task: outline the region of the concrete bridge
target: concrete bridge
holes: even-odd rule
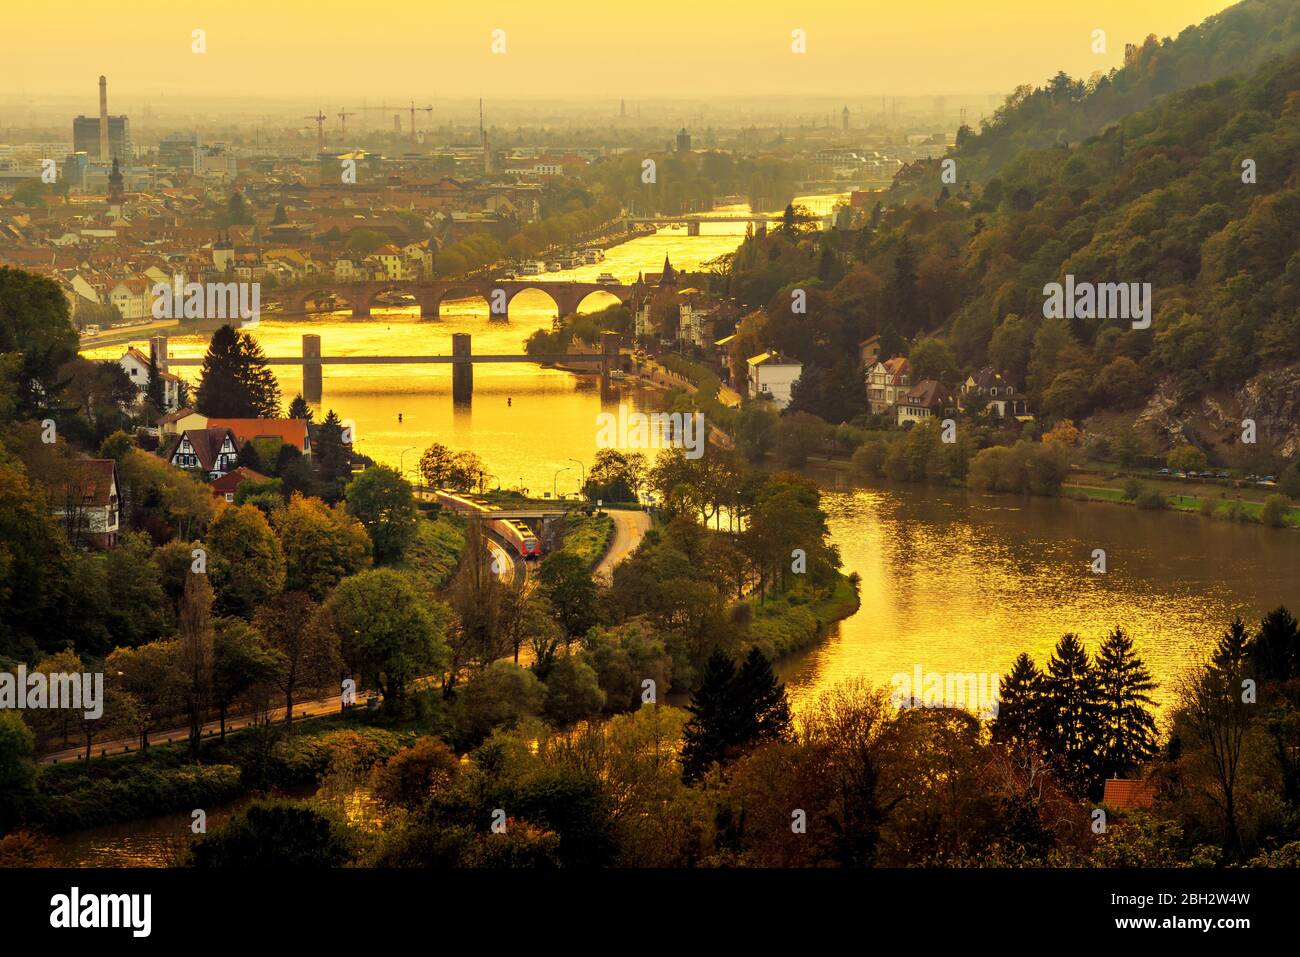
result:
[[[505,321],[509,316],[509,303],[524,290],[539,290],[551,298],[560,316],[576,312],[587,298],[597,293],[607,293],[626,305],[641,293],[636,285],[565,281],[495,280],[487,279],[380,281],[345,282],[324,278],[319,281],[296,287],[264,291],[263,303],[275,302],[280,304],[282,314],[303,314],[311,311],[307,305],[331,295],[346,301],[353,317],[369,317],[379,295],[386,293],[398,293],[412,297],[419,308],[421,318],[437,319],[443,299],[479,297],[488,302],[490,318]]]
[[[315,333],[302,335],[302,355],[269,357],[264,360],[269,365],[302,365],[302,395],[308,403],[321,404],[323,395],[322,366],[331,364],[348,365],[400,364],[405,365],[453,364],[453,401],[468,401],[473,394],[473,365],[477,363],[527,363],[564,366],[572,371],[583,369],[601,373],[603,383],[615,368],[621,368],[625,361],[620,352],[622,335],[612,332],[602,332],[600,351],[589,353],[570,353],[539,355],[517,354],[472,354],[470,333],[453,333],[451,354],[366,356],[328,356],[322,354],[321,337]],[[163,357],[160,366],[165,371],[174,366],[199,366],[205,361],[202,357],[169,358],[165,337],[156,337],[150,342],[153,354]]]

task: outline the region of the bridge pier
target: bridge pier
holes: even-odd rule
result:
[[[467,403],[472,399],[473,383],[473,365],[469,358],[471,354],[471,336],[467,333],[452,333],[452,357],[464,357],[464,361],[453,361],[452,371],[453,385],[453,403]]]
[[[302,396],[307,403],[319,405],[322,401],[323,393],[320,335],[315,334],[304,334],[302,338]]]
[[[696,237],[700,236],[700,222],[697,220],[691,220],[687,222],[688,237]]]

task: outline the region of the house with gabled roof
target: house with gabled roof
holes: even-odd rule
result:
[[[234,468],[239,453],[239,443],[233,431],[227,427],[220,427],[209,424],[207,428],[187,429],[180,433],[175,441],[164,447],[165,458],[175,467],[202,472],[206,479],[213,480],[221,477]]]
[[[229,503],[234,503],[236,490],[244,481],[267,481],[269,477],[244,466],[239,466],[212,481],[210,486],[213,496]]]
[[[870,410],[873,415],[883,414],[896,404],[911,387],[911,374],[909,360],[903,356],[896,356],[883,361],[878,361],[866,371],[866,383]]]
[[[61,481],[57,481],[51,485],[51,514],[64,524],[70,541],[75,545],[100,549],[115,547],[120,527],[119,492],[115,461],[111,459],[71,459],[66,464],[66,471]]]
[[[920,382],[903,394],[895,406],[896,421],[899,425],[923,423],[931,419],[955,415],[957,411],[957,401],[950,391],[939,381],[931,379]]]

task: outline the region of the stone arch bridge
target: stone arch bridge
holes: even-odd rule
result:
[[[279,302],[281,314],[302,314],[312,311],[308,304],[319,303],[329,295],[346,301],[354,318],[369,316],[379,297],[386,293],[398,293],[412,297],[419,308],[421,318],[438,319],[442,300],[478,296],[488,302],[490,319],[508,320],[510,302],[524,290],[538,290],[550,297],[561,316],[575,312],[588,297],[601,292],[611,295],[624,304],[635,303],[640,294],[640,286],[587,282],[471,279],[467,280],[429,280],[344,282],[328,280],[282,289],[266,291],[262,297],[264,303]]]

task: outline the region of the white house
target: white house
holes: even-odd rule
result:
[[[149,384],[149,357],[134,348],[128,348],[119,361],[119,363],[137,389],[138,399],[143,399]],[[163,384],[163,413],[178,409],[180,398],[180,378],[168,372],[159,370],[159,374]]]
[[[796,360],[783,357],[778,353],[766,352],[747,360],[748,370],[748,393],[751,398],[762,398],[772,401],[777,408],[783,409],[789,405],[793,384],[799,380],[802,370],[802,364]]]
[[[897,424],[901,426],[910,422],[914,424],[924,422],[932,418],[955,415],[957,406],[956,400],[945,386],[936,380],[924,380],[901,396],[895,406]]]
[[[178,468],[201,470],[209,480],[219,478],[234,468],[238,455],[238,448],[234,432],[230,428],[209,426],[205,428],[187,429],[180,433],[179,439],[168,457],[170,463]]]

